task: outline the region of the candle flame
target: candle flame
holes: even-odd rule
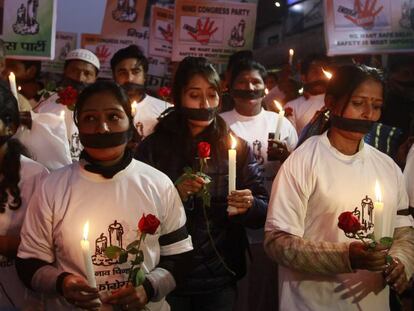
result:
[[[278,111],[279,112],[283,110],[283,108],[281,104],[276,100],[274,100],[275,105]]]
[[[17,90],[18,88],[18,91],[21,91],[22,87],[21,89],[21,86],[18,86]]]
[[[237,141],[234,137],[234,136],[230,134],[231,142],[231,149],[235,149],[237,145]]]
[[[269,91],[266,87],[264,91],[266,96],[267,94],[268,96]]]
[[[327,71],[325,71],[322,67],[322,70],[327,79],[331,79],[333,75],[331,72]]]
[[[375,191],[376,201],[378,202],[382,202],[382,197],[381,188],[379,183],[378,180],[376,180],[375,185]]]
[[[301,96],[302,95],[304,91],[304,88],[303,87],[299,89],[298,92]]]
[[[65,112],[63,109],[60,113],[60,118],[65,119]]]
[[[289,49],[289,55],[293,56],[294,54],[294,50],[293,49]]]
[[[89,221],[87,221],[84,226],[83,229],[83,240],[88,240],[89,226]]]
[[[134,100],[131,105],[131,113],[134,117],[135,116],[137,107],[137,102]]]

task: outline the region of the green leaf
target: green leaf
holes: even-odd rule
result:
[[[139,240],[136,240],[134,241],[127,246],[126,249],[128,251],[133,248],[137,248],[135,247],[139,246]]]
[[[392,256],[390,255],[386,255],[386,262],[389,264],[391,264],[393,260]]]
[[[135,259],[131,261],[131,264],[134,265],[139,265],[143,262],[144,258],[144,254],[143,254],[142,250],[139,250],[137,255],[136,255]]]
[[[110,246],[106,248],[104,252],[107,258],[114,259],[118,258],[123,250],[122,248],[115,246]]]
[[[144,273],[143,269],[139,268],[135,276],[135,287],[140,285],[143,284],[143,283],[145,279],[145,271]]]
[[[373,242],[369,243],[369,248],[371,249],[375,249],[376,245],[377,247],[377,242],[375,241],[371,241]]]
[[[118,260],[120,264],[127,262],[128,257],[128,253],[125,251],[123,249],[119,256],[119,259]]]
[[[389,248],[391,247],[393,242],[393,238],[391,237],[382,237],[379,241],[379,242],[381,245],[386,247]]]
[[[128,250],[126,251],[130,254],[134,254],[132,255],[137,254],[138,254],[139,250],[140,249],[135,248],[131,248]]]

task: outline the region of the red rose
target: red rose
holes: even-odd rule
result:
[[[57,92],[59,97],[58,102],[62,104],[62,105],[69,106],[74,105],[76,102],[78,94],[77,90],[72,87],[73,86],[69,86],[64,89]]]
[[[160,88],[158,93],[161,98],[166,98],[170,97],[171,93],[171,88],[167,86],[165,86]]]
[[[208,158],[210,155],[210,144],[206,142],[200,142],[198,145],[198,157],[201,158]]]
[[[362,227],[362,226],[358,219],[353,213],[348,211],[349,212],[343,212],[338,218],[338,227],[344,231],[346,233],[355,233],[359,231]]]
[[[154,234],[160,224],[160,222],[158,218],[154,215],[150,214],[146,216],[143,213],[143,215],[139,221],[138,224],[138,228],[141,233]]]

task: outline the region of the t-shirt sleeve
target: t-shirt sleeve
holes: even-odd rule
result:
[[[405,165],[404,173],[405,185],[407,190],[409,201],[409,205],[413,207],[414,207],[414,145],[413,145],[410,150],[407,156],[406,167]]]
[[[190,235],[188,235],[186,228],[186,216],[182,202],[176,189],[172,182],[168,179],[166,193],[162,195],[162,203],[164,207],[161,223],[160,252],[161,256],[168,256],[183,253],[193,249]]]
[[[409,197],[407,194],[406,186],[406,182],[403,175],[400,170],[400,169],[396,164],[395,167],[397,172],[398,184],[398,191],[399,189],[398,198],[398,202],[397,211],[402,210],[407,210],[410,204],[409,203]],[[412,216],[410,215],[400,215],[396,214],[395,224],[394,228],[408,227],[413,226],[414,228],[414,220]],[[411,173],[414,174],[414,171]]]
[[[25,218],[21,232],[21,242],[18,249],[18,257],[23,259],[34,258],[50,263],[54,262],[55,258],[53,248],[52,228],[53,218],[52,210],[46,199],[45,192],[45,180],[43,180],[35,193],[29,203]]]
[[[283,231],[303,238],[305,228],[305,218],[307,210],[307,206],[313,183],[313,176],[312,171],[308,162],[305,158],[301,156],[304,152],[298,153],[296,150],[285,162],[280,169],[273,183],[268,210],[267,218],[265,226],[265,231],[272,231],[276,230]]]

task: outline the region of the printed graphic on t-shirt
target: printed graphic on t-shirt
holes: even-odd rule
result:
[[[264,158],[262,154],[262,143],[258,140],[257,139],[253,141],[252,146],[254,155],[256,160],[259,165],[263,166],[264,162]]]
[[[144,126],[142,122],[136,122],[135,125],[135,127],[137,131],[139,137],[139,141],[141,141],[143,139],[144,135]]]
[[[359,207],[355,207],[355,208],[352,213],[357,217],[362,226],[362,229],[365,234],[368,234],[372,232],[374,227],[373,218],[373,213],[374,205],[372,199],[367,196],[369,195],[366,195],[361,201],[361,206]]]
[[[77,133],[73,133],[69,142],[70,146],[70,151],[72,159],[76,159],[75,160],[79,159],[79,157],[83,148],[80,141],[79,134]]]
[[[95,240],[95,253],[92,257],[92,261],[94,265],[101,266],[109,266],[118,263],[118,260],[109,258],[103,253],[108,246],[108,238],[109,236],[109,246],[115,246],[123,248],[123,241],[122,237],[124,233],[123,226],[115,220],[114,223],[110,224],[108,228],[108,236],[103,233],[101,233],[99,237]]]

